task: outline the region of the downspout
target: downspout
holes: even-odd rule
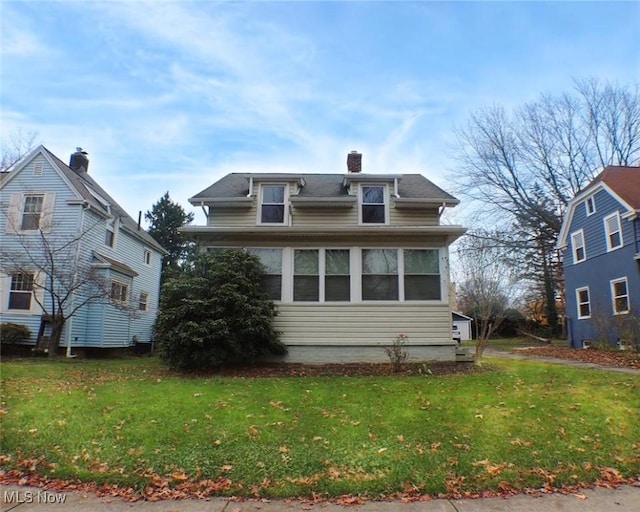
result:
[[[81,207],[78,225],[78,237],[75,257],[74,260],[74,271],[71,284],[72,285],[71,300],[71,308],[73,311],[75,294],[74,286],[75,288],[75,282],[77,275],[77,268],[79,260],[83,230],[84,220],[84,215],[85,211],[89,206],[88,202],[84,202]],[[66,357],[69,358],[76,357],[71,352],[71,343],[73,323],[73,314],[69,319],[67,329],[67,336]]]

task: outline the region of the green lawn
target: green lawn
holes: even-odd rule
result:
[[[278,497],[306,495],[316,492],[331,496],[362,493],[374,497],[392,494],[414,484],[427,494],[534,487],[593,482],[612,469],[626,478],[640,473],[640,377],[515,361],[492,361],[484,372],[469,375],[441,377],[275,378],[265,379],[180,377],[165,371],[154,358],[112,361],[45,361],[17,360],[2,363],[2,462],[7,467],[34,470],[53,477],[125,484],[141,488],[152,483],[229,479],[222,492]]]

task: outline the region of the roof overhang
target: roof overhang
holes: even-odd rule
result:
[[[206,197],[198,198],[194,197],[187,199],[193,206],[208,206],[213,208],[226,209],[236,209],[249,208],[254,204],[255,200],[253,196],[249,197],[244,196],[242,197]]]
[[[343,186],[347,186],[353,182],[386,182],[384,183],[392,182],[397,179],[398,180],[402,178],[402,174],[374,174],[351,173],[346,175],[343,180]]]
[[[457,199],[438,199],[408,198],[399,197],[392,201],[396,209],[430,209],[437,208],[441,206],[450,207],[454,207],[461,202]]]
[[[128,276],[133,278],[138,276],[139,274],[130,267],[124,263],[120,261],[104,255],[96,251],[93,251],[93,256],[103,265],[98,265],[103,268],[109,268],[114,270],[120,273]]]
[[[233,227],[185,226],[179,230],[184,235],[194,240],[202,242],[241,242],[252,243],[256,242],[279,243],[283,241],[301,242],[326,241],[360,241],[364,242],[379,241],[394,241],[431,242],[448,245],[452,243],[466,232],[466,228],[458,225],[438,225],[436,226],[387,226],[344,228],[271,226]]]

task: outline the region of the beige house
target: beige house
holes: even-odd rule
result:
[[[285,360],[293,362],[366,362],[389,361],[382,347],[388,345],[400,334],[408,336],[409,360],[455,360],[456,343],[452,337],[451,309],[449,302],[449,245],[466,231],[462,226],[441,224],[440,219],[445,208],[457,205],[459,201],[419,174],[366,174],[361,172],[361,154],[353,152],[347,156],[347,174],[231,173],[190,199],[191,204],[202,207],[207,217],[207,226],[186,226],[182,231],[197,241],[200,249],[212,251],[229,248],[244,248],[259,257],[268,272],[264,284],[277,306],[276,329],[282,332],[281,340],[290,348]]]

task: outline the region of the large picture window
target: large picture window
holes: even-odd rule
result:
[[[441,292],[439,262],[439,254],[437,250],[404,249],[404,296],[405,300],[441,300]]]
[[[263,279],[263,287],[268,293],[271,300],[282,300],[282,249],[258,248],[251,248],[247,251],[257,256],[264,267],[265,275]]]
[[[370,186],[362,185],[361,190],[361,221],[365,224],[386,224],[386,205],[385,201],[386,191],[386,186]]]
[[[11,276],[11,283],[9,295],[9,302],[8,309],[13,310],[30,310],[33,293],[34,281],[34,274],[30,273],[16,273]]]
[[[398,300],[398,254],[396,249],[362,249],[362,300]]]
[[[262,185],[261,190],[260,223],[265,224],[284,224],[285,220],[285,185]]]

